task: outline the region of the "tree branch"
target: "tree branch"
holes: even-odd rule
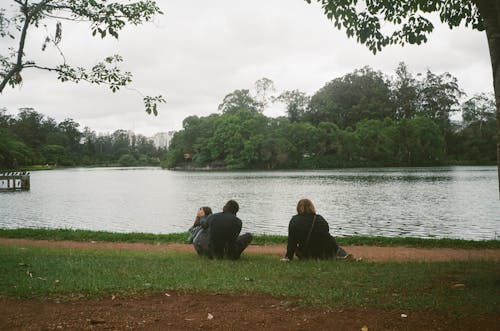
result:
[[[19,76],[15,79],[19,81],[23,79],[19,75],[23,68],[22,59],[23,61],[25,42],[28,28],[31,23],[32,18],[51,0],[44,0],[38,3],[32,11],[30,11],[28,5],[28,1],[21,2],[20,0],[14,0],[21,5],[21,11],[25,17],[25,21],[22,29],[19,43],[19,47],[17,51],[17,59],[15,64],[3,78],[2,82],[0,84],[0,93],[1,93],[9,81],[16,76]]]

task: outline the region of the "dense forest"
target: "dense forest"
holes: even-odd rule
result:
[[[205,117],[189,116],[183,120],[183,129],[174,135],[168,151],[157,149],[148,138],[119,129],[111,134],[97,134],[89,128],[80,129],[80,125],[70,118],[59,123],[29,108],[20,109],[17,116],[8,115],[6,109],[0,109],[0,169],[12,169],[32,165],[83,166],[114,166],[160,165],[166,168],[273,169],[296,168],[306,169],[367,166],[424,166],[458,164],[496,164],[496,122],[493,96],[483,93],[467,98],[458,85],[456,78],[447,73],[437,75],[429,71],[414,76],[402,62],[391,77],[369,67],[362,68],[331,81],[311,96],[297,90],[276,93],[272,81],[264,78],[256,82],[255,94],[245,89],[235,90],[222,100],[217,113]],[[280,102],[286,109],[286,116],[274,118],[263,115],[265,108]]]
[[[80,125],[70,118],[58,123],[51,118],[47,118],[43,115],[30,108],[20,109],[16,117],[7,114],[6,109],[0,109],[0,169],[14,169],[26,166],[35,165],[78,166],[110,166],[114,165],[125,166],[148,165],[160,165],[160,156],[164,154],[165,150],[158,150],[149,139],[141,135],[135,135],[123,130],[117,130],[111,134],[98,135],[87,127],[80,131]]]
[[[275,93],[273,82],[265,78],[256,82],[256,94],[242,88],[227,95],[219,106],[219,112],[205,117],[191,116],[184,119],[183,129],[175,134],[167,153],[161,164],[166,168],[199,168],[203,167],[233,169],[321,168],[364,166],[427,166],[453,164],[496,164],[496,122],[493,96],[482,93],[468,98],[458,85],[457,79],[448,73],[438,74],[428,71],[414,76],[402,62],[391,77],[369,67],[362,68],[331,81],[311,96],[297,90]],[[276,118],[266,117],[263,113],[268,104],[281,102],[286,108],[286,116]],[[461,120],[451,120],[459,114],[463,115]]]

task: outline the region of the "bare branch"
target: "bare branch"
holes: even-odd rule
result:
[[[24,54],[24,49],[27,31],[33,17],[38,14],[41,10],[50,0],[44,0],[37,4],[34,9],[30,13],[27,0],[23,2],[16,0],[15,1],[21,5],[21,11],[25,17],[25,20],[22,28],[21,35],[17,52],[17,59],[15,64],[3,78],[2,82],[0,84],[0,94],[7,84],[16,76],[17,76],[16,80],[18,81],[22,78],[19,75],[23,68],[22,62]]]
[[[71,81],[76,83],[83,81],[98,85],[107,85],[114,92],[122,88],[126,88],[132,82],[132,73],[123,70],[117,65],[124,60],[118,55],[110,56],[91,68],[73,67],[67,65],[65,56],[59,45],[62,36],[61,23],[57,22],[55,35],[48,32],[42,48],[43,51],[49,42],[55,46],[63,60],[63,63],[55,67],[40,66],[33,62],[23,62],[26,38],[29,26],[39,27],[44,19],[53,19],[79,22],[83,21],[90,22],[90,28],[92,35],[98,34],[104,39],[107,35],[118,39],[118,32],[124,28],[127,24],[138,25],[151,20],[155,14],[163,14],[155,1],[147,0],[126,2],[120,1],[94,0],[90,1],[76,0],[13,0],[19,6],[19,10],[12,20],[19,33],[19,44],[8,57],[0,55],[0,94],[7,84],[14,86],[22,82],[21,72],[25,69],[35,69],[56,72],[60,81]],[[157,114],[157,104],[166,101],[161,96],[143,96],[143,101],[147,112]],[[12,22],[3,16],[4,11],[0,8],[0,24]],[[2,25],[0,29],[3,37],[7,35],[14,38]]]

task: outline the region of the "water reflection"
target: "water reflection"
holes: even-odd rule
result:
[[[312,199],[318,210],[327,220],[336,235],[351,235],[433,237],[442,237],[476,239],[491,239],[500,234],[500,205],[498,197],[496,167],[445,167],[441,168],[395,168],[349,169],[329,171],[221,172],[174,172],[153,168],[102,168],[58,170],[32,173],[32,191],[0,194],[0,228],[29,227],[72,228],[128,232],[132,231],[162,233],[185,231],[191,225],[197,206],[208,205],[218,212],[228,199],[235,198],[241,205],[239,216],[244,220],[244,229],[255,233],[286,234],[289,219],[294,214],[297,201],[305,197]]]

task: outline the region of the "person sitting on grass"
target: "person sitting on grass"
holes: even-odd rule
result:
[[[250,243],[253,237],[249,232],[239,236],[242,226],[242,222],[236,215],[239,210],[239,204],[234,200],[229,200],[225,205],[222,212],[218,213],[212,214],[202,226],[204,229],[208,229],[209,245],[209,258],[218,258],[216,259],[226,258],[234,260],[238,259],[244,250]]]
[[[281,260],[288,261],[293,259],[294,255],[301,259],[306,259],[310,258],[317,259],[331,259],[336,258],[349,259],[353,259],[353,256],[340,247],[338,245],[334,237],[329,234],[329,226],[325,219],[320,215],[316,213],[316,210],[312,202],[308,199],[301,199],[296,206],[297,214],[293,216],[289,223],[287,249],[285,257]]]
[[[208,229],[205,229],[201,226],[206,223],[207,219],[212,213],[211,207],[200,207],[197,212],[197,214],[193,226],[189,229],[190,235],[188,239],[189,243],[193,243],[194,248],[199,256],[209,256],[209,240]]]

